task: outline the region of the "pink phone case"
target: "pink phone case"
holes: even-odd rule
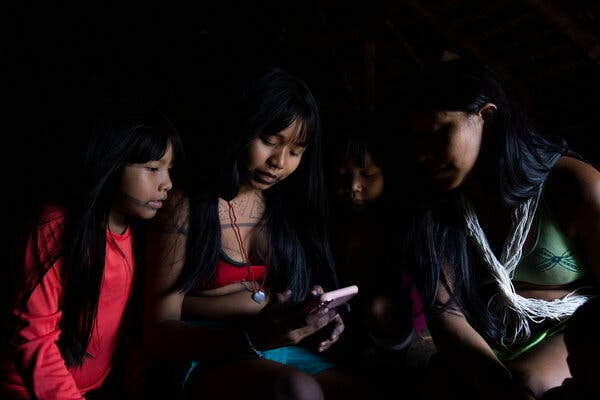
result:
[[[304,311],[307,313],[312,313],[324,307],[328,307],[329,309],[333,309],[346,303],[358,293],[358,288],[356,285],[353,285],[324,293],[317,298],[311,301],[305,306]]]

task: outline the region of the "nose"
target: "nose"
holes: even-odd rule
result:
[[[353,177],[351,183],[351,190],[354,192],[359,192],[363,190],[363,185],[362,180],[358,177]]]
[[[159,190],[162,191],[167,191],[171,190],[173,185],[171,179],[169,170],[166,170],[164,174],[161,174],[161,180],[159,184]]]
[[[275,168],[282,169],[284,166],[286,161],[286,157],[285,152],[283,148],[279,148],[281,149],[275,149],[271,154],[267,161],[269,165]]]

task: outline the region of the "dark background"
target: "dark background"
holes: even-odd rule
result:
[[[125,3],[85,2],[56,6],[47,3],[14,5],[2,13],[4,80],[4,137],[10,139],[4,151],[6,187],[10,215],[17,219],[18,212],[48,193],[64,191],[74,165],[76,144],[84,135],[91,102],[103,97],[125,96],[146,98],[159,105],[174,121],[188,141],[191,154],[212,163],[212,144],[227,118],[232,115],[237,86],[254,70],[269,63],[279,65],[302,77],[314,91],[325,122],[333,120],[340,113],[361,110],[392,110],[403,92],[403,82],[408,73],[440,57],[443,50],[450,49],[478,59],[496,68],[522,99],[541,132],[565,136],[574,148],[592,159],[600,160],[598,119],[600,79],[600,2],[591,0],[565,1],[522,0],[518,1],[401,0],[393,1],[249,1],[242,2],[200,1],[179,5],[168,2]]]

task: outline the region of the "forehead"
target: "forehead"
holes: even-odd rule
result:
[[[175,155],[173,146],[171,141],[170,140],[167,142],[167,146],[164,152],[160,158],[155,160],[148,160],[151,161],[157,161],[161,163],[171,163],[174,161]]]
[[[288,144],[300,146],[305,146],[307,142],[308,136],[308,129],[306,125],[303,121],[299,119],[295,119],[292,123],[282,130],[273,134],[268,136],[275,136],[284,142]]]
[[[136,162],[127,163],[126,165],[141,165],[151,163],[157,163],[161,165],[170,165],[174,163],[175,159],[175,152],[171,141],[169,141],[165,150],[163,154],[154,158],[153,157],[143,160]]]
[[[175,158],[175,154],[172,142],[169,139],[169,142],[167,143],[167,147],[165,151],[165,152],[161,158],[161,160],[163,160],[169,162],[173,162]]]
[[[377,163],[375,163],[369,151],[365,150],[362,160],[360,159],[358,154],[348,154],[342,159],[341,159],[339,164],[343,167],[348,168],[358,168],[362,169],[379,167]]]
[[[407,126],[409,130],[423,131],[445,124],[458,122],[464,120],[467,116],[463,111],[448,111],[442,110],[440,111],[414,111],[409,113],[407,117]]]

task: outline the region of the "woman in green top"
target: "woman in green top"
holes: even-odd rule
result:
[[[600,171],[575,156],[562,141],[555,143],[537,133],[529,126],[522,110],[489,68],[461,59],[440,63],[422,72],[408,103],[407,130],[418,168],[423,174],[423,189],[415,199],[414,220],[407,241],[407,253],[415,269],[415,277],[428,311],[428,324],[439,353],[433,364],[438,379],[447,378],[448,385],[431,384],[447,398],[450,392],[458,398],[478,398],[521,399],[537,397],[569,376],[561,325],[576,308],[587,300],[588,288],[598,288],[600,267]]]

